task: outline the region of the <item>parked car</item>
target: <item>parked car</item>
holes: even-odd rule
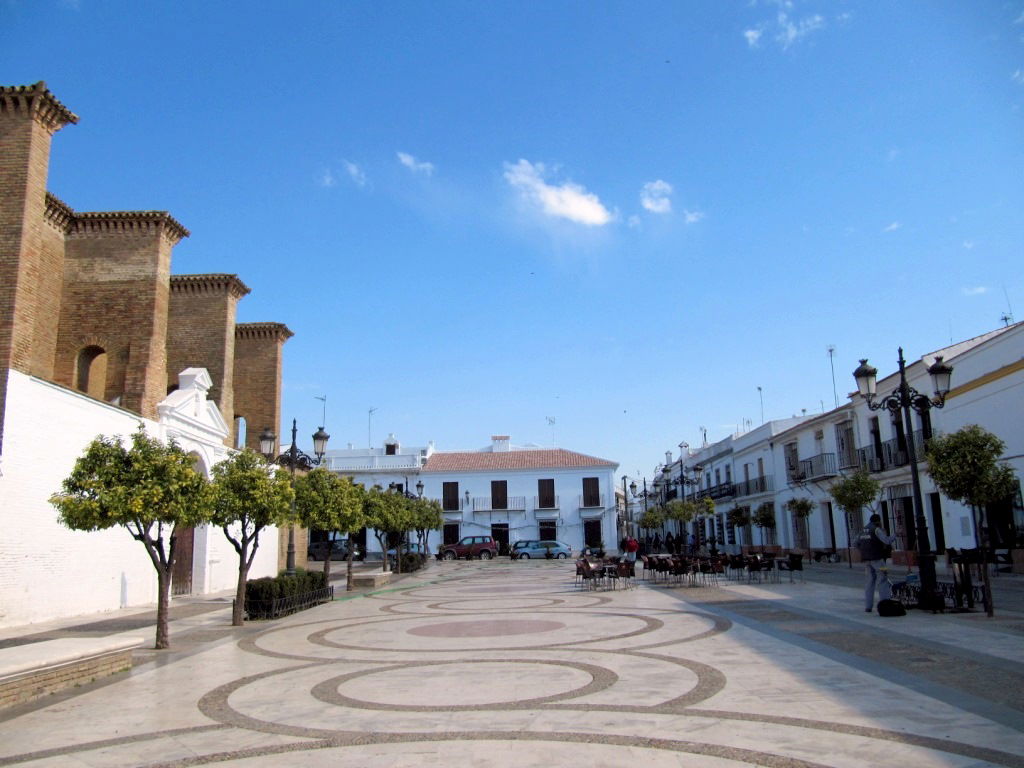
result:
[[[310,542],[307,551],[307,556],[310,561],[320,561],[325,560],[329,552],[331,561],[347,560],[349,552],[349,544],[348,540],[337,539],[329,541],[318,541]],[[362,558],[362,554],[359,548],[358,544],[355,544],[353,554],[353,559],[358,560]]]
[[[516,550],[515,559],[548,558],[550,552],[550,557],[558,559],[565,559],[572,556],[572,550],[570,546],[562,542],[556,540],[524,541],[524,545]]]
[[[518,559],[520,551],[526,548],[534,546],[540,542],[537,540],[518,540],[512,544],[510,551],[510,556],[513,560]]]
[[[418,543],[409,543],[402,546],[403,554],[410,553],[418,554],[425,557],[428,555],[427,549]],[[387,551],[387,556],[392,559],[396,554],[396,548],[392,548]]]
[[[461,558],[474,558],[489,559],[498,556],[498,545],[491,536],[468,536],[453,544],[443,544],[439,546],[438,554],[441,559],[448,560],[453,560]]]

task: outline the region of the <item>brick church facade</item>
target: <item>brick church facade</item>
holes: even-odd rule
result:
[[[8,373],[13,370],[46,380],[153,420],[157,417],[157,405],[176,386],[178,373],[189,366],[206,368],[213,382],[209,395],[233,432],[225,442],[235,444],[240,417],[246,421],[245,445],[258,450],[258,432],[263,426],[280,424],[282,346],[292,333],[285,325],[275,322],[236,324],[236,305],[250,290],[237,276],[229,274],[171,275],[172,248],[190,232],[165,211],[78,212],[46,190],[51,141],[56,132],[79,119],[40,82],[29,86],[0,87],[0,452],[2,456]]]

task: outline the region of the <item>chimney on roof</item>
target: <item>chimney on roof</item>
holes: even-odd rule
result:
[[[506,435],[491,435],[492,445],[492,452],[510,452],[510,436]]]
[[[385,450],[385,455],[397,455],[400,449],[400,445],[398,440],[393,433],[389,433],[388,437],[384,444]]]

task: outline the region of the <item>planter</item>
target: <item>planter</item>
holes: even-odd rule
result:
[[[269,619],[276,618],[310,608],[333,600],[334,587],[325,587],[315,590],[290,596],[268,599],[245,599],[245,612],[248,620]]]

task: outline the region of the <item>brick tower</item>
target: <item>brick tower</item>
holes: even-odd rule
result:
[[[46,187],[52,135],[66,124],[77,122],[78,118],[49,92],[44,81],[30,86],[0,87],[0,451],[2,440],[8,371],[12,369],[51,378],[61,297],[62,253],[44,247],[44,219],[47,209]]]

